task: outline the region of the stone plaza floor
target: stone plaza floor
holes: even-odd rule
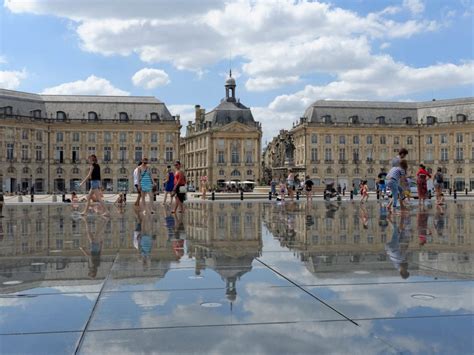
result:
[[[83,219],[71,204],[27,205],[7,206],[0,221],[0,354],[134,354],[138,353],[177,354],[387,354],[470,354],[474,353],[474,201],[449,202],[443,207],[428,205],[421,210],[415,200],[408,210],[389,214],[384,206],[387,202],[314,202],[311,206],[303,202],[250,201],[234,202],[188,202],[184,216],[171,214],[169,209],[157,204],[154,215],[137,213],[131,205],[121,210],[109,205],[111,217],[103,217],[92,213]]]

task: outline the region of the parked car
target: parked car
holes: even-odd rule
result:
[[[191,184],[187,186],[187,191],[190,192],[196,192],[196,191],[195,187]]]

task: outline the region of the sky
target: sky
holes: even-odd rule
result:
[[[49,94],[152,95],[165,102],[172,114],[180,114],[183,126],[193,118],[194,105],[198,104],[210,112],[225,95],[224,82],[230,68],[237,82],[236,93],[242,103],[250,107],[256,120],[262,122],[264,141],[268,141],[282,129],[289,129],[313,101],[324,99],[413,101],[474,96],[474,0],[335,0],[331,1],[263,0],[2,0],[4,5],[0,9],[0,88]]]

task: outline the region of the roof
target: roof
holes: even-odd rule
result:
[[[225,98],[219,105],[205,115],[205,120],[214,124],[225,124],[233,122],[238,122],[246,124],[253,124],[255,121],[251,112],[250,108],[247,107],[239,102],[226,101]]]

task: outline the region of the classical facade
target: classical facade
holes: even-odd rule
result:
[[[257,181],[261,175],[261,141],[262,131],[260,123],[254,120],[251,110],[240,102],[235,95],[236,83],[231,74],[225,83],[225,89],[226,95],[219,105],[211,111],[206,113],[198,104],[195,108],[195,122],[189,122],[186,128],[186,134],[181,152],[181,159],[184,164],[188,179],[194,186],[199,186],[201,176],[207,176],[210,186],[222,185],[227,181]]]
[[[293,164],[288,167],[309,175],[317,185],[321,184],[327,179],[333,180],[342,186],[350,187],[353,183],[357,184],[362,179],[367,179],[370,188],[374,188],[376,178],[381,168],[390,169],[390,159],[395,156],[399,148],[404,147],[409,150],[409,175],[415,175],[419,163],[423,163],[431,169],[442,168],[445,175],[446,186],[454,187],[458,190],[474,189],[474,98],[442,100],[424,102],[333,101],[317,101],[308,108],[299,122],[289,132],[294,151],[291,155],[294,156]],[[273,142],[266,150],[278,152],[277,144]],[[277,176],[279,171],[273,167],[272,172]]]
[[[35,192],[60,192],[78,190],[78,185],[87,172],[87,157],[91,154],[96,154],[102,167],[103,186],[108,191],[129,191],[133,188],[132,173],[137,161],[147,156],[160,181],[163,177],[165,167],[178,157],[179,149],[179,137],[180,125],[179,118],[171,115],[164,103],[153,97],[40,95],[0,89],[0,181],[5,192],[28,191],[33,187]]]

